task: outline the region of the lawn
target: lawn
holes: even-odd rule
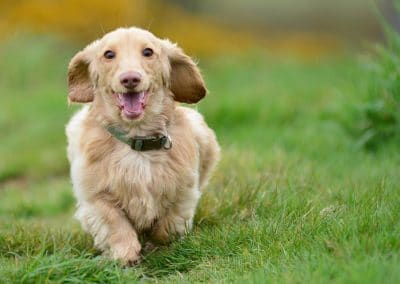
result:
[[[357,145],[358,137],[354,130],[361,121],[360,107],[366,99],[366,92],[370,76],[360,62],[360,57],[350,52],[324,56],[317,59],[272,55],[265,51],[258,51],[238,56],[217,56],[199,60],[211,93],[198,107],[211,127],[215,129],[223,150],[223,158],[198,207],[194,229],[186,238],[144,255],[142,263],[133,268],[122,268],[116,263],[105,260],[93,247],[91,239],[73,218],[74,204],[65,152],[64,126],[77,107],[68,107],[66,101],[66,65],[76,49],[60,41],[46,38],[36,39],[28,36],[2,44],[0,56],[0,136],[0,283],[74,282],[129,283],[136,281],[176,282],[325,283],[398,283],[400,279],[400,199],[399,174],[400,156],[397,145],[388,143],[375,152],[367,151]]]

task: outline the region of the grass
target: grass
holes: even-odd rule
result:
[[[211,93],[198,108],[216,131],[223,149],[223,158],[217,171],[201,200],[196,216],[194,230],[184,239],[145,255],[142,263],[134,268],[125,269],[102,258],[94,248],[90,237],[83,233],[78,223],[73,218],[74,204],[65,155],[64,125],[75,109],[67,107],[65,79],[67,62],[74,52],[73,48],[56,40],[26,37],[2,45],[0,69],[5,71],[0,78],[0,134],[0,283],[17,282],[26,283],[49,282],[125,283],[140,282],[241,282],[258,283],[272,282],[297,283],[398,283],[400,279],[400,193],[398,179],[400,157],[396,143],[388,143],[377,152],[367,152],[356,146],[357,139],[349,126],[362,119],[362,114],[356,108],[368,98],[366,81],[369,77],[352,54],[341,54],[312,60],[273,56],[259,52],[247,56],[211,58],[201,62]]]

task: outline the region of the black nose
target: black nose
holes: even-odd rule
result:
[[[128,89],[132,89],[134,88],[140,83],[141,79],[141,74],[138,72],[129,71],[122,74],[119,77],[121,84]]]

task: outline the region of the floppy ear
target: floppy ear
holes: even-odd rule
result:
[[[187,55],[180,48],[164,39],[164,43],[171,68],[170,71],[170,89],[174,95],[174,99],[177,101],[187,103],[195,103],[202,99],[206,94],[207,90],[199,69],[193,60]]]
[[[68,96],[69,101],[72,102],[85,103],[93,101],[94,95],[94,90],[93,85],[91,81],[89,70],[90,59],[89,54],[88,48],[85,48],[84,50],[77,53],[72,59],[69,64],[68,71],[68,87],[69,91]]]

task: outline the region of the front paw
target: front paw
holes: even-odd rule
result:
[[[123,265],[126,266],[133,266],[139,263],[141,258],[141,246],[139,242],[138,241],[134,242],[130,241],[132,242],[120,242],[113,244],[110,248],[110,253],[112,259],[117,260]]]

